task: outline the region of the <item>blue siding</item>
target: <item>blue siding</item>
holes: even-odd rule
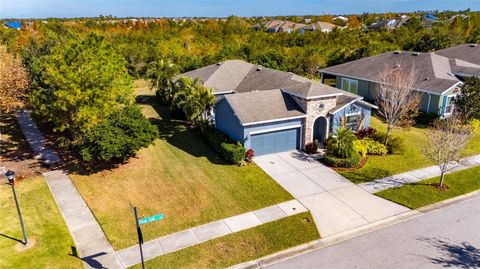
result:
[[[291,127],[294,128],[294,126],[302,125],[304,120],[305,119],[301,118],[299,119],[294,119],[268,123],[253,125],[244,127],[244,145],[247,149],[251,148],[251,142],[250,133],[253,132],[266,132],[269,130],[277,128],[287,128]],[[301,140],[301,135],[298,135],[299,139]],[[302,141],[298,141],[301,143],[302,145]]]
[[[233,111],[227,102],[223,98],[215,106],[215,124],[216,128],[222,131],[228,135],[231,139],[238,141],[243,144],[243,140],[244,132],[243,127],[237,117],[235,116]]]
[[[371,111],[370,107],[356,103],[352,104],[358,109],[356,110],[353,109],[352,105],[348,105],[343,109],[339,111],[332,116],[331,131],[333,133],[335,133],[338,128],[340,127],[341,123],[341,118],[347,115],[362,113],[364,117],[364,121],[363,119],[364,124],[363,127],[367,129],[370,125]]]

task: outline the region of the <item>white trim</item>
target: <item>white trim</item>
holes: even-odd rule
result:
[[[462,84],[464,83],[460,81],[458,82],[454,85],[449,88],[440,94],[443,95],[452,89],[456,87],[464,85]]]
[[[326,126],[325,139],[329,138],[328,137],[330,124],[329,116],[328,118],[327,115],[321,115],[317,117],[316,117],[312,124],[312,131],[311,135],[312,141],[308,141],[311,142],[315,141],[314,140],[314,130],[316,119],[317,121],[320,117],[324,117],[326,120]]]
[[[286,120],[297,119],[305,118],[308,116],[306,115],[301,115],[303,116],[298,116],[285,118],[275,119],[262,121],[246,123],[243,123],[240,125],[245,126],[249,126],[259,124],[275,122]]]
[[[323,98],[334,97],[343,95],[344,94],[340,92],[340,93],[329,94],[313,96],[307,96],[309,97],[304,96],[294,93],[293,93],[287,89],[281,89],[281,91],[290,95],[298,97],[303,99],[310,100],[310,99]]]
[[[445,107],[441,109],[445,111],[443,114],[443,116],[448,116],[453,114],[453,111],[455,107],[455,106],[454,102],[452,105],[452,109],[450,113],[446,113],[447,101],[448,103],[448,98],[452,97],[456,97],[458,95],[456,94],[452,94],[444,96],[447,98],[446,100]],[[442,103],[443,105],[443,101],[442,99]]]
[[[347,92],[358,95],[359,81],[358,79],[355,79],[343,77],[341,79],[341,90],[346,91],[343,88],[344,84],[344,80],[348,81],[348,90],[345,92]],[[355,82],[357,87],[356,90],[356,92],[354,93],[351,92],[351,88],[352,82]]]
[[[371,80],[363,78],[360,78],[352,76],[340,74],[335,73],[331,72],[319,71],[322,73],[330,75],[339,76],[346,78],[350,78],[360,80],[366,81],[374,83],[380,83],[377,81]],[[443,94],[426,90],[420,89],[413,89],[420,92],[430,93],[430,94],[439,96]],[[453,87],[452,85],[447,91]],[[455,83],[458,84],[458,83],[459,82]],[[454,86],[456,86],[455,84]]]
[[[295,129],[300,128],[303,126],[300,124],[296,124],[298,125],[293,125],[281,127],[266,129],[262,130],[254,131],[249,132],[248,136],[251,137],[252,135],[256,135],[261,134],[268,133],[285,130],[291,129]]]
[[[230,90],[232,91],[218,92],[212,92],[213,95],[218,95],[227,94],[231,94],[235,92],[234,90]]]
[[[427,109],[427,113],[429,113],[431,102],[432,95],[429,93],[428,96],[429,94]]]

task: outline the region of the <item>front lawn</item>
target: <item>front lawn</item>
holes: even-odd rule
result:
[[[135,226],[129,204],[137,206],[141,217],[161,213],[165,213],[166,219],[143,226],[145,241],[192,227],[293,199],[287,192],[257,166],[253,165],[242,167],[226,164],[216,152],[197,135],[186,129],[181,121],[172,118],[166,108],[156,104],[155,96],[148,89],[137,84],[140,104],[141,102],[145,113],[159,128],[160,136],[153,145],[140,151],[137,157],[118,168],[95,173],[72,172],[71,177],[97,219],[115,249],[121,249],[135,244],[137,240]]]
[[[405,153],[400,155],[376,156],[370,156],[365,166],[352,172],[339,172],[345,177],[355,183],[361,183],[401,173],[411,170],[417,169],[433,165],[433,163],[427,159],[422,150],[427,144],[427,135],[428,129],[421,127],[413,127],[408,130],[397,128],[391,133],[403,138],[405,146]],[[480,130],[478,130],[464,152],[464,156],[474,155],[480,153]],[[379,131],[385,132],[386,128],[386,124],[377,117],[371,117],[371,127],[375,128]]]
[[[156,258],[146,263],[146,268],[223,268],[262,257],[279,251],[318,239],[320,238],[310,213],[306,212],[233,234],[213,240],[176,252]],[[139,264],[133,268],[140,268]]]
[[[18,183],[16,189],[26,228],[27,236],[32,243],[32,247],[22,251],[19,241],[23,240],[22,233],[10,185],[0,183],[0,268],[83,268],[81,260],[68,255],[72,253],[71,248],[74,244],[69,232],[48,188],[46,183],[43,178],[38,178],[23,180]]]
[[[480,166],[445,175],[445,183],[449,188],[445,191],[432,187],[430,184],[439,182],[439,177],[429,179],[413,184],[405,185],[401,187],[385,190],[375,194],[381,197],[403,205],[413,209],[436,203],[437,202],[458,196],[480,189]]]

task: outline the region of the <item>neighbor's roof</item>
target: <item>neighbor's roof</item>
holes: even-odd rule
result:
[[[378,82],[378,75],[386,68],[393,68],[397,67],[410,69],[415,68],[417,71],[417,82],[415,86],[417,90],[440,94],[461,81],[452,73],[452,67],[449,58],[440,55],[435,53],[419,53],[403,51],[404,52],[390,52],[330,67],[321,70],[322,73],[339,75],[364,80]]]
[[[330,96],[336,94],[342,94],[341,90],[319,83],[297,75],[293,73],[276,70],[252,64],[239,60],[229,60],[221,63],[208,66],[179,75],[178,77],[188,77],[192,79],[199,78],[203,81],[205,87],[209,87],[213,89],[213,94],[229,93],[233,92],[240,93],[256,91],[263,91],[277,89],[281,89],[286,90],[290,93],[305,98],[310,98],[324,96]]]
[[[19,21],[8,21],[10,22],[6,22],[4,25],[9,28],[17,29],[21,29],[22,25],[23,24]]]
[[[336,27],[336,25],[326,22],[318,22],[307,25],[306,27],[302,27],[307,30],[331,30]]]
[[[242,125],[246,125],[255,123],[275,121],[283,119],[294,118],[304,118],[306,115],[295,102],[290,95],[284,93],[280,90],[267,90],[269,91],[255,92],[248,92],[236,94],[225,95],[223,100],[227,102],[233,110],[236,117],[238,118]]]
[[[436,54],[449,58],[452,67],[452,71],[456,74],[463,75],[473,75],[480,76],[480,45],[476,44],[464,44],[456,46],[437,51]]]

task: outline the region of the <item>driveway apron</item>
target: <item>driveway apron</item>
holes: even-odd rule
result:
[[[371,194],[362,188],[354,184],[323,164],[299,151],[285,152],[255,157],[255,161],[258,165],[310,211],[322,237],[331,236],[361,226],[394,216],[409,211],[409,209]]]

